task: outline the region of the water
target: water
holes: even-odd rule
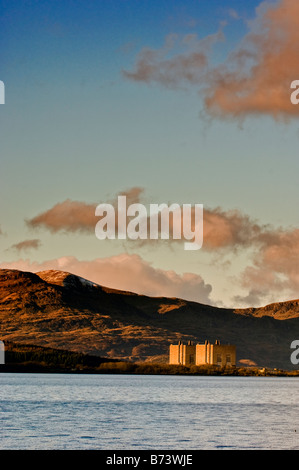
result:
[[[241,377],[216,377],[108,375],[26,374],[1,374],[0,376],[0,449],[73,449],[136,450],[161,449],[165,450],[228,449],[299,449],[299,407],[298,400],[299,378]]]

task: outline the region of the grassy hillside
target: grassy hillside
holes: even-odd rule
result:
[[[69,273],[50,271],[36,274],[14,270],[0,270],[0,339],[20,344],[29,344],[56,349],[72,351],[81,354],[104,358],[110,362],[114,360],[132,362],[157,362],[167,364],[170,344],[188,340],[201,343],[207,340],[213,342],[217,339],[224,343],[235,344],[237,349],[237,366],[248,364],[264,367],[287,369],[297,369],[290,361],[290,345],[293,340],[299,338],[299,314],[297,301],[275,304],[258,309],[225,309],[174,298],[152,297],[114,290],[93,284]]]

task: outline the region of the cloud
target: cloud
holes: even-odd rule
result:
[[[95,212],[96,206],[100,203],[87,203],[79,201],[73,201],[69,199],[56,204],[48,210],[30,219],[26,219],[27,226],[34,229],[39,228],[43,228],[48,230],[53,233],[62,232],[68,233],[77,232],[94,233],[95,223],[96,223]],[[135,187],[121,193],[127,196],[127,203],[138,202],[142,191],[142,188]],[[110,202],[115,205],[116,198]]]
[[[231,256],[245,255],[248,261],[247,267],[233,281],[236,285],[248,292],[244,295],[235,296],[233,300],[239,304],[254,305],[259,305],[266,299],[277,299],[278,291],[280,298],[297,297],[299,290],[299,275],[298,271],[299,247],[299,229],[275,227],[260,223],[238,210],[225,210],[218,208],[204,208],[203,223],[203,243],[202,250],[214,255],[219,259],[227,254]],[[108,260],[97,260],[90,262],[81,262],[73,258],[60,259],[59,263],[64,261],[73,273],[79,266],[81,274],[91,278],[90,273],[96,277],[95,281],[113,286],[117,283],[118,288],[125,289],[134,289],[134,283],[131,279],[137,279],[136,285],[142,292],[151,295],[162,295],[163,289],[166,295],[187,295],[194,296],[194,290],[199,289],[201,302],[209,297],[209,287],[196,275],[187,274],[181,277],[170,271],[163,271],[155,270],[139,258],[120,258],[116,257]],[[95,235],[95,225],[97,221],[95,214],[95,205],[69,200],[57,204],[47,211],[27,222],[32,228],[43,227],[54,233],[61,231],[68,233],[80,231]],[[129,203],[142,202],[144,195],[144,188],[131,188],[125,192]],[[148,239],[129,242],[136,247],[146,244],[150,246],[158,241]],[[165,244],[181,243],[185,240],[175,240],[162,240]],[[102,279],[97,272],[101,272],[102,265],[106,275]],[[60,269],[55,259],[49,266]],[[117,209],[117,197],[113,197],[111,201]],[[174,218],[170,218],[170,232],[172,232]],[[26,245],[19,244],[15,249],[25,249]],[[172,291],[176,285],[176,294]],[[139,269],[140,277],[136,275]],[[188,285],[191,290],[188,294]]]
[[[19,252],[22,251],[26,251],[32,249],[37,249],[40,247],[41,243],[42,242],[38,239],[33,239],[31,240],[27,240],[14,244],[10,247],[10,249],[15,250]]]
[[[233,254],[239,254],[240,250],[247,253],[248,261],[248,266],[232,281],[241,288],[246,289],[248,293],[243,296],[239,295],[233,298],[233,302],[253,306],[258,306],[265,302],[273,302],[279,299],[299,298],[299,272],[298,268],[299,250],[299,229],[293,228],[272,227],[268,225],[262,225],[237,211],[226,212],[219,210],[207,211],[205,215],[204,247],[210,252],[217,253],[221,255],[226,253]]]
[[[204,96],[206,108],[211,115],[222,117],[228,116],[241,118],[250,115],[268,115],[276,119],[284,119],[288,117],[299,117],[299,109],[290,102],[290,85],[292,81],[298,78],[299,74],[298,66],[299,56],[298,44],[299,40],[299,4],[293,0],[282,0],[275,5],[264,2],[257,8],[256,20],[251,23],[249,32],[243,40],[242,46],[231,54],[224,64],[215,69],[209,78],[209,84],[205,89]]]
[[[241,279],[242,285],[252,290],[266,293],[273,292],[289,296],[293,296],[299,299],[299,273],[298,269],[299,249],[299,229],[285,230],[281,229],[274,233],[262,236],[262,244],[258,252],[255,253],[252,265],[247,267],[242,274]]]
[[[251,289],[248,294],[244,295],[245,296],[239,295],[235,295],[233,298],[233,304],[235,308],[242,306],[249,307],[247,306],[254,307],[260,307],[265,300],[266,296],[268,298],[267,303],[270,303],[273,299],[273,301],[278,299],[274,299],[273,297],[271,301],[269,298],[269,293],[265,296],[265,292],[261,289]]]
[[[144,260],[138,255],[123,254],[107,258],[99,258],[89,261],[83,261],[71,256],[46,261],[39,263],[21,259],[15,262],[1,263],[0,268],[15,269],[26,271],[35,272],[52,269],[66,271],[80,276],[104,286],[151,296],[161,296],[181,298],[206,304],[210,304],[210,294],[212,290],[212,286],[204,282],[201,276],[196,274],[190,273],[179,274],[173,271],[169,271],[155,268],[149,263]]]
[[[30,228],[45,228],[54,233],[61,231],[69,232],[82,231],[89,231],[93,227],[95,222],[94,217],[94,213],[96,205],[71,200],[69,199],[55,205],[50,209],[40,214],[33,218],[25,221]]]
[[[189,34],[182,37],[176,34],[171,34],[166,37],[164,46],[160,49],[155,50],[148,47],[142,49],[137,57],[134,71],[122,71],[124,77],[137,82],[145,82],[149,83],[154,82],[161,84],[166,87],[172,88],[186,84],[198,84],[199,78],[206,69],[208,64],[208,59],[207,54],[213,43],[223,39],[222,33],[218,32],[217,34],[211,35],[200,40],[196,34]]]
[[[259,224],[246,215],[237,210],[225,211],[218,207],[213,209],[209,208],[204,208],[203,217],[203,237],[204,241],[203,248],[209,251],[219,249],[236,249],[239,247],[247,247],[258,241],[260,236],[269,232],[268,228]],[[99,218],[95,216],[95,209],[98,204],[90,204],[78,201],[67,200],[56,204],[48,210],[27,221],[27,225],[33,229],[40,228],[46,229],[53,233],[62,232],[66,233],[83,232],[94,235],[95,231],[95,226]],[[123,195],[127,196],[127,207],[133,203],[142,202],[144,190],[139,187],[135,187],[121,193]],[[174,225],[174,219],[171,216],[169,222],[170,242],[181,243],[185,241],[184,239],[174,240],[172,236]],[[116,230],[117,230],[118,215],[117,196],[110,201],[115,210],[115,214]],[[191,229],[194,230],[195,213],[193,204],[191,213],[192,217],[192,224]],[[145,244],[156,242],[148,238],[139,242]],[[147,226],[150,227],[149,211],[148,213]],[[182,226],[183,218],[181,215],[181,233],[183,233]],[[161,227],[159,223],[159,231]]]
[[[211,46],[223,39],[223,32],[218,33],[199,40],[197,36],[192,41],[192,50],[188,47],[182,52],[178,50],[186,38],[169,41],[168,37],[164,46],[159,50],[144,48],[137,57],[134,70],[122,72],[126,78],[136,81],[148,83],[158,83],[166,87],[184,85],[195,86],[203,100],[205,109],[210,116],[221,118],[243,119],[248,116],[264,115],[270,116],[276,120],[299,117],[299,107],[292,104],[290,100],[291,92],[291,82],[299,78],[298,64],[299,60],[299,3],[293,0],[281,0],[275,3],[262,2],[256,10],[256,19],[248,23],[249,31],[242,39],[241,44],[229,54],[220,65],[212,65],[209,59]],[[230,14],[236,18],[236,13],[233,9]]]
[[[264,234],[269,232],[270,228],[265,225],[263,226],[259,224],[248,216],[237,210],[225,211],[218,207],[218,208],[204,210],[204,241],[203,248],[209,250],[226,249],[235,250],[240,247],[247,248],[260,243],[260,237]]]
[[[231,8],[229,8],[228,13],[230,17],[237,20],[241,18],[240,17],[238,13],[235,9]]]

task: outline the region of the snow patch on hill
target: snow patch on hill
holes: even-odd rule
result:
[[[37,272],[36,274],[42,279],[49,283],[58,285],[66,287],[75,287],[81,285],[88,288],[99,287],[97,284],[82,277],[67,272],[56,270],[49,270],[47,271]]]

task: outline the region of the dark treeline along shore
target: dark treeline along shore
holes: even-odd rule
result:
[[[5,341],[5,364],[0,365],[0,372],[19,373],[61,373],[116,374],[181,375],[206,375],[229,376],[287,376],[294,377],[299,376],[299,370],[288,371],[279,369],[274,369],[251,367],[233,367],[223,368],[215,366],[193,366],[189,367],[178,365],[161,364],[157,363],[139,362],[135,363],[126,361],[122,361],[79,353],[66,350],[43,347],[27,344],[21,344]]]

